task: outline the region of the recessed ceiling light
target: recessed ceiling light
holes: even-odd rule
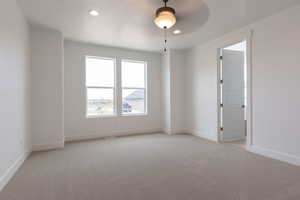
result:
[[[94,16],[98,16],[99,14],[100,13],[96,10],[90,10],[89,13],[89,15]]]
[[[176,34],[180,34],[182,32],[178,29],[176,30],[174,30],[173,33]]]

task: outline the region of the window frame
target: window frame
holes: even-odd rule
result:
[[[120,106],[120,116],[128,117],[133,116],[147,116],[148,114],[148,62],[144,60],[125,59],[121,59],[120,62],[120,97],[121,101]],[[142,63],[144,66],[144,87],[123,87],[122,72],[122,64],[123,62]],[[144,90],[144,112],[142,113],[123,113],[123,89],[131,89],[140,90]]]
[[[116,58],[112,57],[108,57],[94,56],[86,55],[84,58],[84,67],[85,65],[84,71],[85,76],[84,80],[85,84],[85,95],[86,99],[85,104],[85,113],[86,118],[91,118],[89,119],[96,118],[105,118],[116,117],[118,108],[117,107],[117,69],[117,62]],[[114,65],[114,83],[113,87],[102,86],[87,86],[86,74],[87,70],[87,59],[90,58],[105,60],[109,60],[113,61]],[[112,114],[96,115],[88,115],[88,89],[112,89],[113,91],[113,112]]]

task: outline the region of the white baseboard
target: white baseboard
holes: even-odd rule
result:
[[[43,151],[52,150],[59,149],[64,147],[64,142],[58,142],[60,143],[48,144],[43,144],[33,145],[32,147],[32,151],[34,152],[39,151]]]
[[[188,131],[184,129],[179,129],[173,130],[175,129],[164,128],[163,131],[163,133],[170,135],[177,135],[188,134],[189,131]]]
[[[16,159],[16,160],[6,171],[0,178],[0,192],[2,191],[5,186],[6,186],[9,181],[14,175],[20,167],[30,154],[32,152],[26,152],[28,153],[24,153]]]
[[[168,128],[164,128],[163,131],[163,133],[170,135],[172,134],[172,130]]]
[[[180,131],[174,131],[173,130],[172,135],[188,135],[188,131],[182,130]]]
[[[177,130],[173,130],[171,131],[171,135],[181,135],[188,134],[188,131],[179,129]]]
[[[85,135],[78,135],[70,136],[66,136],[65,139],[66,142],[79,141],[96,139],[100,139],[110,137],[118,137],[125,136],[140,135],[157,133],[161,133],[164,131],[161,129],[150,129],[146,130],[133,130],[121,132],[116,132],[108,134],[99,134],[93,133]]]
[[[185,132],[189,133],[188,134],[198,137],[208,140],[215,142],[218,142],[218,136],[216,133],[215,135],[206,133],[206,132],[194,130],[190,130]]]
[[[300,157],[299,157],[285,153],[272,150],[259,147],[251,145],[253,146],[247,146],[247,150],[253,153],[254,153],[267,157],[277,160],[278,160],[289,163],[295,165],[300,166]]]
[[[228,139],[227,140],[223,139],[221,141],[226,143],[227,141],[227,143],[239,141],[243,141],[246,140],[246,137],[242,138],[238,138]]]

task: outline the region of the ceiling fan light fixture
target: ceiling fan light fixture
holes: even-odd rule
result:
[[[163,1],[165,2],[165,6],[160,8],[156,11],[156,17],[154,21],[157,26],[162,29],[168,29],[172,27],[176,24],[176,20],[175,11],[173,8],[169,7],[166,6],[167,1]]]
[[[175,9],[172,8],[167,6],[167,4],[168,0],[163,0],[164,4],[164,6],[158,9],[157,8],[156,14],[156,18],[155,16],[154,22],[158,27],[164,30],[164,52],[168,51],[167,50],[167,29],[169,29],[175,25],[176,23],[176,16]]]

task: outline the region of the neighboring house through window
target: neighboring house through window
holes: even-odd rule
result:
[[[123,115],[138,114],[146,114],[147,112],[146,100],[147,94],[146,88],[147,82],[146,68],[147,68],[146,62],[141,61],[123,60],[122,61],[122,113]]]

